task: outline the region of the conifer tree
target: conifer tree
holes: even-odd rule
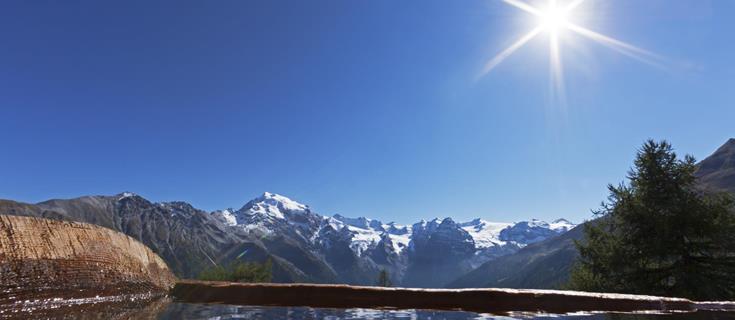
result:
[[[578,290],[634,293],[684,297],[703,300],[735,299],[735,219],[732,196],[725,194],[705,194],[697,188],[695,175],[696,165],[693,157],[678,158],[669,143],[649,140],[641,148],[628,175],[629,183],[608,187],[610,194],[608,200],[596,214],[600,218],[586,225],[585,240],[577,243],[581,258],[572,273],[570,287]]]
[[[263,263],[241,261],[237,259],[224,266],[220,265],[212,267],[201,272],[197,279],[201,280],[216,281],[241,282],[254,283],[270,282],[272,279],[272,262],[270,258]]]
[[[384,269],[382,269],[379,274],[378,279],[376,285],[379,286],[384,287],[388,287],[392,286],[388,272]]]

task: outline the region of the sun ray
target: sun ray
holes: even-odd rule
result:
[[[568,11],[572,11],[573,10],[584,2],[586,1],[584,0],[574,0],[566,6],[564,10]]]
[[[587,0],[568,0],[562,5],[560,0],[547,0],[545,5],[537,6],[529,4],[523,0],[501,0],[506,4],[536,16],[538,20],[538,25],[528,33],[524,35],[487,62],[478,78],[487,74],[520,48],[543,31],[549,36],[549,86],[552,100],[564,106],[566,102],[564,71],[561,50],[561,39],[565,31],[570,31],[601,44],[624,55],[662,69],[668,70],[667,65],[672,63],[666,59],[654,53],[572,23],[572,12]]]
[[[487,63],[484,68],[480,76],[481,77],[489,72],[514,52],[536,36],[542,31],[542,27],[537,27],[531,31],[520,38],[515,42],[507,48],[498,54]]]
[[[542,11],[534,7],[519,0],[502,0],[506,3],[520,9],[532,14],[539,16],[540,16],[544,15]]]
[[[665,68],[664,62],[664,58],[654,53],[624,42],[571,23],[567,24],[568,29],[593,40],[619,52],[620,53],[645,63],[661,68]]]
[[[558,34],[554,33],[549,37],[550,51],[550,82],[552,98],[563,105],[566,104],[563,68],[561,57]]]

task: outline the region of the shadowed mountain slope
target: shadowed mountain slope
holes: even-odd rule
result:
[[[411,225],[399,225],[362,217],[353,219],[338,215],[330,217],[313,212],[309,207],[284,196],[267,192],[248,202],[240,210],[228,209],[207,212],[197,209],[185,202],[167,202],[155,203],[128,192],[112,196],[87,196],[71,199],[54,199],[35,204],[28,204],[7,200],[0,200],[0,214],[43,217],[54,219],[91,223],[124,233],[142,242],[163,258],[175,273],[182,278],[196,277],[201,271],[212,266],[224,264],[236,259],[261,262],[271,258],[273,262],[273,281],[281,282],[343,283],[369,285],[375,284],[381,270],[387,271],[393,284],[421,287],[439,287],[485,262],[517,251],[525,246],[565,232],[575,225],[563,219],[548,223],[536,220],[507,223],[490,222],[480,219],[458,224],[449,218],[424,221]]]
[[[729,139],[724,145],[719,148],[711,155],[698,164],[699,169],[696,174],[701,184],[706,188],[710,190],[735,192],[735,139]]]
[[[486,263],[452,282],[447,286],[451,288],[478,287],[525,288],[557,288],[568,280],[570,269],[578,254],[574,241],[583,238],[584,226],[580,225],[562,235],[540,242],[529,245],[514,254],[508,255]]]
[[[273,256],[265,247],[263,243],[238,230],[231,230],[208,213],[197,209],[184,202],[153,203],[139,196],[129,193],[113,196],[88,196],[72,199],[44,201],[35,205],[0,199],[0,214],[42,217],[58,220],[74,221],[91,223],[124,233],[143,243],[164,259],[172,270],[180,277],[195,277],[204,269],[220,263],[226,263],[247,249],[246,260],[263,261],[269,257],[274,260],[274,280],[281,282],[308,281],[319,282],[331,282],[337,277],[327,270],[325,277],[312,277],[293,264],[277,256]],[[305,259],[301,267],[330,270],[328,266],[320,263],[318,258]]]
[[[528,246],[513,254],[507,255],[486,263],[451,282],[448,286],[453,288],[468,287],[494,287],[542,289],[557,288],[568,281],[570,269],[579,255],[573,240],[582,240],[584,236],[584,224],[594,222],[590,221],[580,225],[566,233]],[[723,191],[735,192],[735,139],[729,139],[726,143],[698,164],[699,168],[695,174],[698,178],[700,185],[707,190],[716,192]]]

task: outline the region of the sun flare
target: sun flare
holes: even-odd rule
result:
[[[555,2],[552,2],[546,10],[542,11],[542,15],[539,17],[540,23],[541,28],[548,32],[553,32],[557,33],[568,25],[569,14],[568,11],[561,7],[557,6]]]
[[[580,35],[612,49],[629,57],[655,66],[662,67],[663,58],[653,53],[624,42],[591,30],[574,23],[572,19],[575,9],[585,2],[585,0],[569,0],[562,4],[557,0],[549,0],[545,6],[539,7],[529,4],[522,0],[502,0],[503,2],[532,15],[538,20],[538,25],[487,62],[480,76],[487,74],[524,45],[542,33],[548,34],[549,46],[549,57],[552,86],[555,97],[560,97],[563,101],[564,93],[564,84],[560,40],[561,35],[568,32]]]

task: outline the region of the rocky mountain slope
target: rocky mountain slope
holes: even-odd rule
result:
[[[698,170],[696,174],[704,187],[711,190],[720,191],[727,191],[735,193],[735,139],[729,139],[726,143],[719,148],[711,155],[698,164]]]
[[[326,216],[314,212],[307,206],[280,195],[267,193],[248,202],[239,210],[227,209],[209,213],[195,208],[184,202],[153,203],[131,192],[112,196],[90,196],[64,200],[51,200],[36,204],[26,204],[0,199],[0,214],[35,216],[92,223],[125,233],[147,245],[162,257],[180,277],[195,277],[203,268],[237,259],[263,261],[269,258],[274,261],[274,280],[281,282],[299,282],[373,284],[381,270],[387,270],[394,284],[423,287],[442,286],[454,277],[498,257],[513,253],[528,245],[565,232],[574,225],[562,219],[549,223],[534,220],[517,223],[493,223],[478,219],[465,223],[458,223],[449,218],[418,222],[412,225],[401,225],[365,218],[348,218],[340,215]]]
[[[558,288],[567,282],[572,265],[578,254],[574,241],[582,239],[585,226],[581,225],[557,237],[529,245],[515,253],[500,257],[493,261],[488,262],[449,283],[446,287],[455,288],[488,287],[513,288],[536,288],[545,289]]]
[[[489,287],[532,288],[539,289],[556,288],[567,281],[571,267],[578,255],[574,241],[584,239],[583,224],[562,235],[530,245],[513,254],[507,255],[492,261],[487,262],[476,269],[451,282],[448,287]],[[698,178],[701,186],[705,189],[716,192],[727,191],[735,193],[735,139],[729,139],[726,143],[698,164],[699,169],[695,174]]]
[[[456,223],[450,218],[422,221],[409,226],[387,223],[363,217],[349,218],[340,215],[324,216],[311,211],[309,207],[281,195],[266,192],[261,196],[249,202],[239,210],[226,209],[212,213],[220,222],[260,239],[271,252],[273,247],[280,245],[287,238],[298,244],[305,250],[321,256],[343,282],[361,284],[372,284],[379,270],[387,270],[392,277],[393,283],[409,286],[424,287],[442,286],[458,274],[462,274],[487,261],[514,252],[528,245],[560,234],[575,226],[566,220],[560,219],[551,224],[536,220],[522,222],[515,224],[489,222],[479,219],[466,223]]]
[[[233,230],[220,222],[209,213],[194,208],[190,205],[183,202],[153,203],[137,195],[130,193],[123,193],[115,196],[87,196],[73,199],[51,200],[35,204],[28,204],[7,200],[0,200],[0,214],[43,217],[59,220],[86,222],[122,232],[145,244],[165,260],[171,269],[180,277],[195,277],[200,271],[217,263],[223,263],[247,250],[249,254],[245,259],[261,261],[271,257],[274,263],[274,279],[284,282],[304,281],[319,282],[336,281],[336,276],[329,272],[324,273],[314,272],[307,274],[289,262],[277,256],[271,256],[262,243],[237,230]],[[310,256],[304,263],[304,268],[329,269],[318,257]]]

